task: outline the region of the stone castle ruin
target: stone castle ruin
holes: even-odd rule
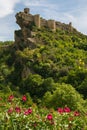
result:
[[[38,28],[42,28],[44,27],[49,29],[54,32],[55,32],[57,28],[59,28],[63,30],[67,30],[72,31],[73,29],[71,21],[69,24],[65,24],[60,22],[56,22],[55,20],[46,20],[42,18],[41,18],[39,14],[34,15],[30,14],[30,10],[29,8],[25,8],[23,12],[20,12],[16,14],[16,22],[20,27],[22,29],[15,31],[15,42],[17,46],[17,43],[24,43],[28,45],[28,43],[35,42],[33,38],[31,38],[33,34],[34,36],[35,32],[32,32],[32,26],[36,26]],[[30,47],[30,44],[29,45]]]
[[[22,29],[23,25],[24,27],[28,27],[32,25],[32,24],[38,27],[38,28],[43,27],[47,27],[53,30],[54,32],[56,29],[56,22],[53,20],[46,20],[42,18],[41,19],[39,14],[34,15],[30,14],[30,9],[29,8],[25,8],[24,11],[25,12],[20,12],[16,14],[17,24],[19,24],[19,25]]]

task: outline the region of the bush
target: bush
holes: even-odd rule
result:
[[[40,97],[41,95],[42,89],[43,91],[41,84],[42,86],[43,81],[42,77],[40,75],[36,74],[31,74],[28,76],[29,77],[25,79],[22,84],[23,84],[23,87],[20,88],[23,94],[24,93],[29,92],[31,96],[32,97],[37,98],[35,97]]]
[[[82,94],[83,94],[85,99],[87,99],[87,78],[85,78],[81,84],[80,86],[79,84],[78,91]]]
[[[49,92],[46,92],[43,99],[44,105],[46,105],[48,107],[52,107],[56,109],[57,107],[61,107],[68,106],[73,110],[75,109],[82,110],[83,109],[83,105],[85,102],[82,98],[80,94],[70,85],[64,84],[57,84],[59,83],[55,84],[56,90],[53,91],[53,93]]]

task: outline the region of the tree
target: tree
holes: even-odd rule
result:
[[[34,96],[40,97],[41,95],[42,90],[42,86],[43,80],[41,76],[37,74],[30,74],[27,79],[24,80],[22,84],[23,84],[23,88],[22,86],[21,89],[22,93],[24,91],[25,92],[29,92],[32,97],[36,97]]]
[[[56,90],[53,91],[53,93],[49,92],[46,92],[43,99],[43,102],[45,102],[45,105],[48,107],[52,107],[56,109],[58,108],[56,107],[63,107],[67,106],[71,108],[72,110],[79,109],[81,108],[82,110],[82,106],[85,102],[82,98],[80,94],[70,85],[66,84],[62,83],[64,84],[59,84],[57,83],[55,84]]]

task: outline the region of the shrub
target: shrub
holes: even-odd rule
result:
[[[76,109],[81,110],[84,108],[82,107],[85,102],[82,98],[80,94],[70,85],[66,84],[60,84],[56,83],[55,85],[56,89],[52,92],[54,93],[48,92],[46,92],[43,99],[44,105],[46,105],[48,107],[52,107],[56,109],[57,107],[61,107],[68,106],[73,110]]]

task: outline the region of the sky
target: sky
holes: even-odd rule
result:
[[[14,40],[14,31],[19,29],[19,27],[16,23],[16,19],[15,16],[17,12],[23,11],[23,9],[27,7],[30,8],[30,13],[34,15],[35,14],[40,14],[40,16],[46,19],[53,19],[60,22],[68,24],[70,22],[72,22],[73,27],[74,27],[80,32],[87,35],[87,0],[0,0],[0,41],[7,41]]]

